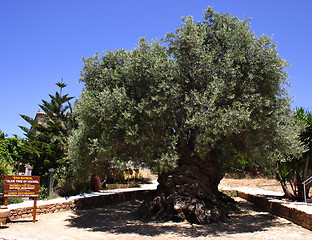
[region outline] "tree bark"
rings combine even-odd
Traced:
[[[234,200],[222,193],[218,191],[218,185],[223,177],[221,165],[214,159],[209,156],[204,160],[192,155],[191,151],[184,151],[179,162],[179,166],[171,172],[163,173],[159,175],[158,180],[159,184],[155,196],[144,204],[141,212],[144,218],[155,220],[160,220],[187,221],[193,223],[205,224],[207,223],[223,221],[227,219],[230,208],[234,206]]]
[[[283,179],[279,171],[279,170],[275,173],[277,173],[277,178],[280,183],[282,188],[285,195],[284,196],[289,199],[294,199],[295,197],[295,190],[293,186],[291,184],[292,188],[292,189],[294,193],[293,195],[290,190],[288,188],[286,184],[286,183],[285,179]]]
[[[304,197],[304,192],[302,183],[303,181],[303,175],[301,179],[301,175],[299,167],[298,159],[294,159],[293,162],[294,160],[295,175],[296,173],[294,185],[295,185],[295,199],[298,200],[302,200]]]

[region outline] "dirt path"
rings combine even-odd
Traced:
[[[283,192],[281,185],[277,180],[273,179],[260,178],[250,179],[237,179],[225,178],[220,182],[220,186],[235,187],[246,187],[259,188],[259,189],[272,191]]]
[[[37,216],[38,221],[32,224],[31,219],[14,222],[8,224],[9,228],[0,228],[0,239],[42,239],[46,240],[53,239],[103,239],[107,240],[144,239],[160,240],[167,239],[216,239],[251,240],[269,239],[288,240],[312,239],[312,232],[297,225],[289,221],[261,211],[249,203],[242,199],[236,198],[241,209],[241,213],[233,213],[229,221],[225,223],[213,224],[205,226],[197,225],[193,225],[186,223],[176,223],[168,222],[164,223],[154,222],[143,222],[136,217],[135,211],[139,205],[139,201],[111,206],[104,208],[86,210],[72,211]],[[249,181],[249,182],[238,180],[224,180],[221,184],[224,186],[242,186],[257,187],[272,190],[279,187],[274,181],[261,180]]]
[[[290,239],[288,240],[312,239],[312,232],[281,218],[273,216],[265,212],[260,211],[243,199],[237,198],[242,212],[232,214],[230,219],[227,223],[213,224],[207,226],[193,225],[186,223],[171,223],[143,222],[139,220],[133,212],[134,212],[140,202],[126,203],[108,207],[88,210],[72,211],[43,215],[38,216],[38,221],[34,223],[25,220],[8,224],[9,227],[0,229],[0,238],[5,239],[42,239],[46,240],[51,239],[103,239],[108,240],[115,239],[151,239],[155,240],[166,239],[226,239],[247,240],[251,239],[255,240],[260,239]]]

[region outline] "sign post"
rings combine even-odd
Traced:
[[[4,187],[3,196],[5,199],[5,206],[7,206],[9,196],[10,197],[27,197],[34,198],[33,220],[34,224],[36,220],[36,211],[37,199],[39,195],[40,183],[40,176],[35,176],[11,175],[7,175],[6,177],[5,175]]]

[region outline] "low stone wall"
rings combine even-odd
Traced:
[[[76,209],[74,200],[69,202],[61,203],[48,204],[39,206],[37,206],[36,210],[36,214],[42,214],[58,212],[63,211],[67,211],[72,209]],[[12,220],[14,220],[22,218],[29,218],[33,216],[33,207],[21,207],[23,208],[10,209],[9,219]]]
[[[150,196],[155,190],[142,190],[138,189],[136,190],[120,192],[105,194],[100,194],[96,196],[90,196],[82,197],[71,200],[67,200],[48,204],[44,204],[37,206],[37,211],[35,212],[39,215],[40,214],[53,213],[63,211],[83,209],[88,209],[98,207],[103,207],[109,205],[116,204],[137,199],[142,200]],[[20,207],[10,209],[9,220],[15,220],[21,218],[29,218],[33,216],[33,207]]]
[[[254,204],[261,209],[271,213],[272,214],[282,217],[310,230],[312,230],[312,215],[306,212],[293,207],[291,207],[291,205],[284,201],[268,197],[269,196],[255,195],[240,191],[235,191],[237,192],[237,196],[245,199],[250,202]]]

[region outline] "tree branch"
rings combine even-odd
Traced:
[[[178,127],[174,124],[172,124],[172,127],[177,134],[182,145],[182,146],[186,146],[188,145],[184,138],[183,134],[181,132]]]

